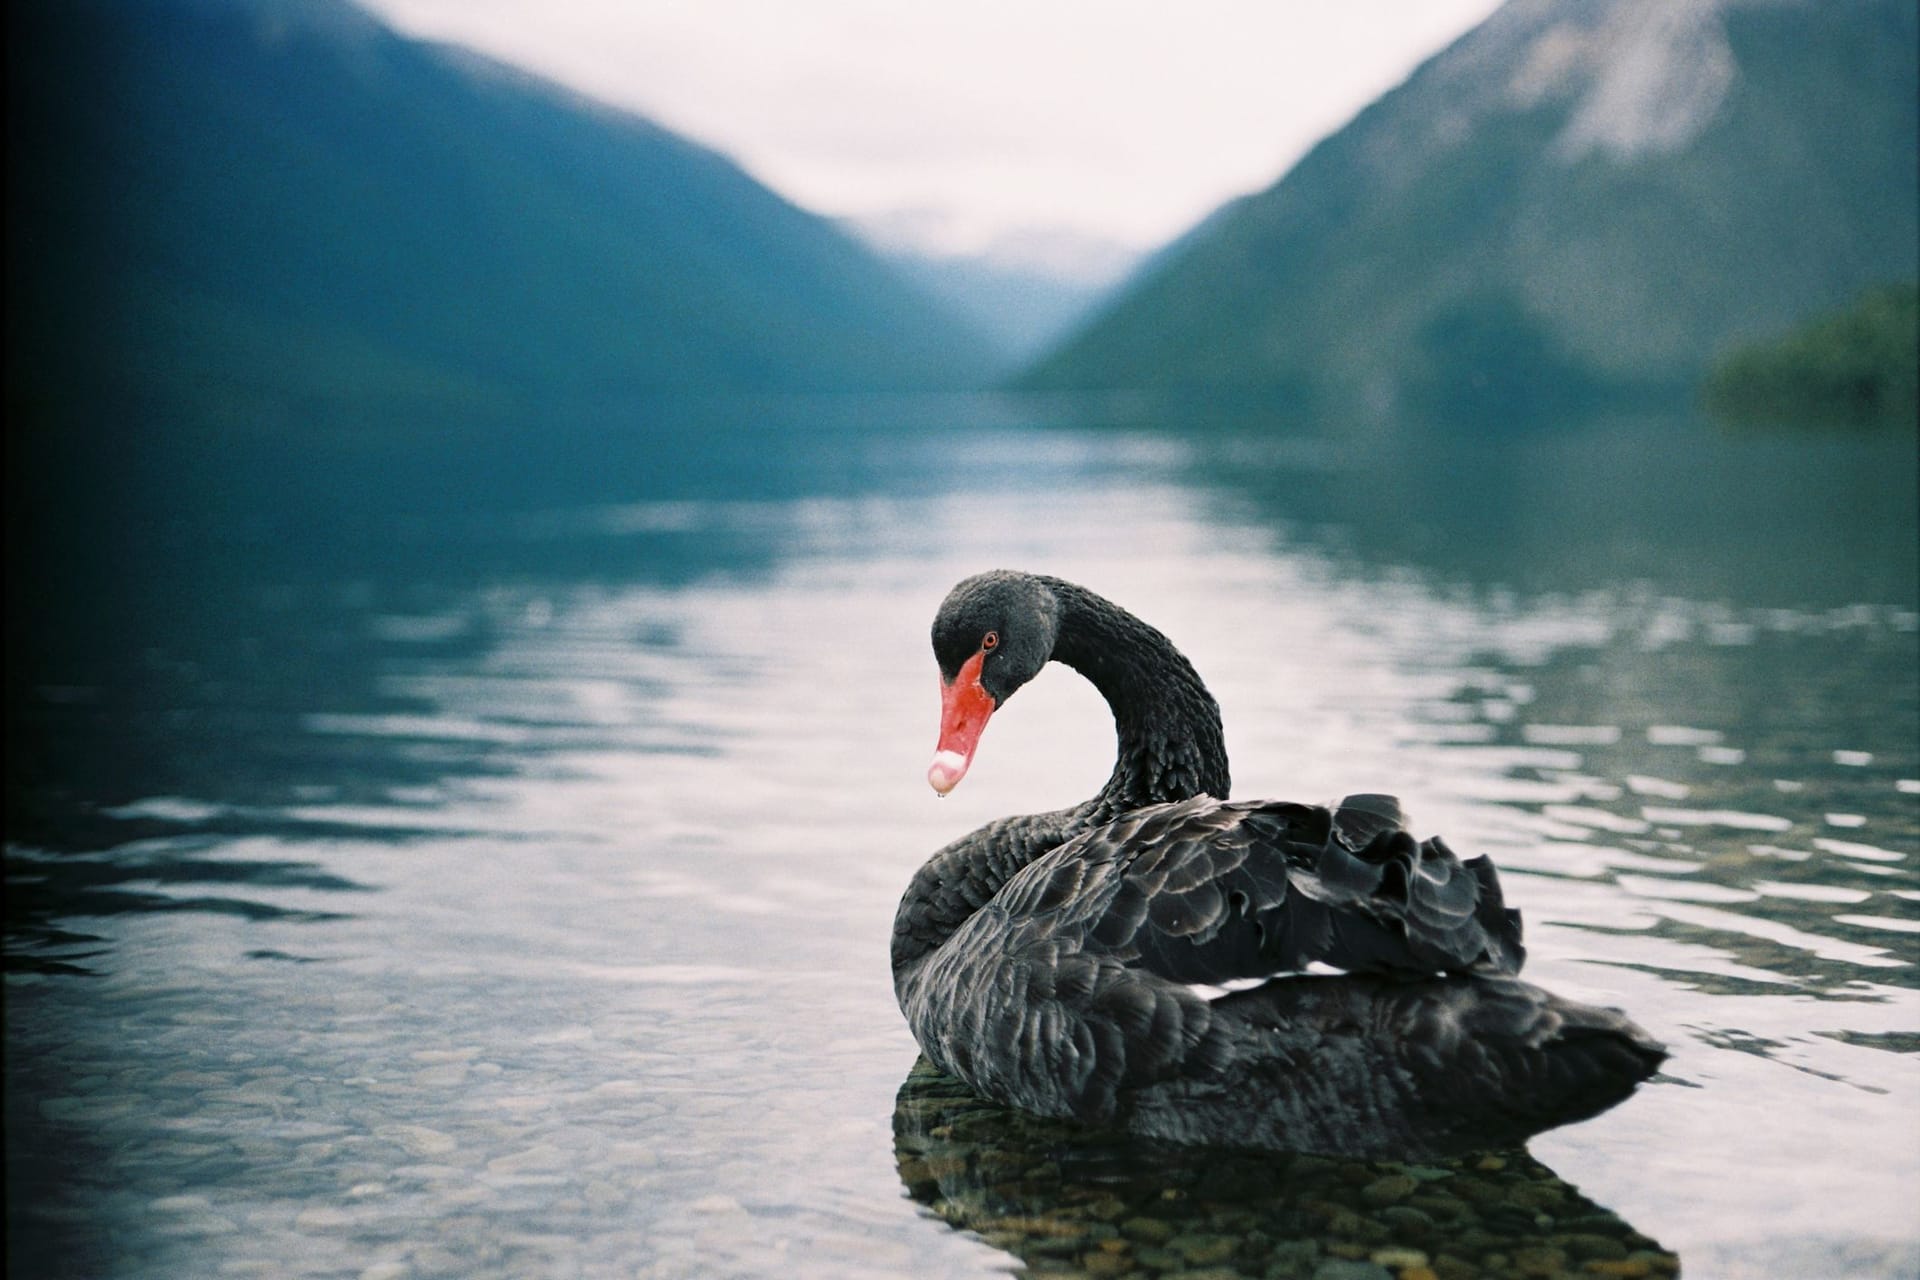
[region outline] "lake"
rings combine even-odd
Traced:
[[[476,482],[358,505],[351,493],[253,505],[209,482],[109,580],[58,602],[33,680],[10,673],[5,1100],[9,1261],[14,1275],[993,1277],[1011,1271],[1110,1275],[1670,1274],[1905,1276],[1920,1269],[1920,635],[1913,439],[1728,433],[1690,419],[1605,421],[1472,443],[1411,431],[1350,436],[1281,424],[1109,428],[985,401],[711,409],[696,430],[614,418],[570,439],[571,460],[466,457]],[[939,707],[926,627],[955,580],[1000,565],[1080,580],[1166,630],[1222,703],[1238,796],[1317,800],[1387,789],[1461,853],[1490,852],[1527,924],[1530,980],[1572,998],[1624,1007],[1674,1052],[1661,1073],[1618,1109],[1499,1156],[1420,1166],[1146,1150],[1001,1113],[923,1075],[892,994],[886,949],[898,894],[929,852],[990,818],[1084,799],[1111,766],[1112,724],[1092,688],[1055,666],[996,718],[964,785],[942,802],[923,780]]]

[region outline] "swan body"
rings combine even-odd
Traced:
[[[1515,978],[1524,960],[1519,914],[1505,907],[1496,872],[1485,856],[1462,862],[1438,839],[1416,840],[1392,796],[1359,794],[1331,807],[1283,802],[1231,802],[1219,710],[1192,667],[1163,635],[1095,594],[1059,579],[1000,571],[962,581],[943,603],[932,632],[943,692],[942,734],[928,781],[944,793],[963,777],[988,718],[1048,661],[1062,661],[1088,675],[1113,707],[1120,744],[1113,776],[1097,796],[1074,808],[996,821],[937,852],[913,878],[897,913],[891,950],[897,999],[926,1056],[988,1098],[1044,1115],[1090,1121],[1181,1141],[1357,1154],[1420,1155],[1504,1144],[1613,1106],[1656,1068],[1665,1051],[1618,1012],[1567,1002]]]

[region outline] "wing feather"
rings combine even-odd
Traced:
[[[1087,869],[1070,894],[1013,894],[1021,906],[1058,906],[1043,925],[1055,937],[1078,936],[1083,944],[1178,983],[1216,983],[1298,970],[1315,961],[1354,971],[1515,973],[1524,959],[1518,913],[1507,910],[1496,874],[1485,857],[1463,862],[1438,838],[1420,842],[1398,825],[1402,812],[1391,796],[1349,797],[1337,810],[1287,803],[1231,804],[1203,798],[1134,812],[1116,823],[1084,833],[1047,856]],[[1050,882],[1062,871],[1034,869],[1020,877]]]
[[[1316,960],[1354,971],[1429,975],[1445,972],[1513,973],[1521,961],[1518,914],[1506,909],[1491,864],[1482,858],[1463,863],[1439,840],[1418,841],[1399,826],[1399,805],[1384,796],[1350,800],[1338,810],[1287,803],[1229,803],[1200,798],[1138,810],[1068,840],[1022,868],[931,957],[904,1006],[928,1055],[993,1096],[1018,1098],[1032,1110],[1092,1118],[1109,1117],[1128,1091],[1218,1067],[1236,1052],[1211,1005],[1188,987],[1299,971]]]

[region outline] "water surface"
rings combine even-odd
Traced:
[[[1696,424],[1626,424],[1499,446],[1026,428],[971,405],[731,450],[570,502],[559,489],[465,514],[428,502],[339,546],[280,548],[264,515],[246,555],[169,554],[168,610],[87,646],[16,697],[9,766],[6,1113],[9,1259],[41,1274],[994,1276],[1016,1266],[1152,1275],[1206,1264],[1281,1275],[1380,1255],[1390,1273],[1444,1255],[1515,1268],[1676,1256],[1687,1275],[1910,1274],[1920,1262],[1920,623],[1913,592],[1912,442],[1717,438]],[[1315,799],[1388,788],[1457,849],[1492,853],[1527,920],[1530,979],[1570,997],[1623,1006],[1675,1051],[1661,1076],[1608,1116],[1544,1136],[1493,1170],[1272,1165],[1273,1194],[1167,1233],[1087,1208],[1130,1197],[1214,1204],[1190,1170],[979,1112],[931,1140],[915,1120],[953,1101],[910,1087],[916,1050],[892,1002],[885,947],[898,894],[924,855],[986,819],[1083,799],[1111,763],[1111,724],[1092,689],[1054,667],[996,719],[965,785],[941,803],[922,781],[937,708],[925,626],[953,580],[1001,564],[1085,581],[1169,631],[1223,704],[1238,795]],[[1515,1199],[1459,1220],[1396,1178],[1461,1189],[1489,1179]],[[927,1166],[967,1142],[957,1184]]]

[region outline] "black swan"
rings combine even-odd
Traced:
[[[892,962],[897,999],[926,1057],[986,1098],[1042,1115],[1086,1121],[1173,1141],[1354,1155],[1425,1156],[1508,1144],[1614,1106],[1660,1065],[1666,1051],[1619,1012],[1566,1001],[1514,978],[1524,959],[1518,913],[1505,907],[1496,873],[1485,856],[1462,862],[1438,839],[1415,840],[1394,797],[1353,795],[1332,808],[1288,802],[1232,802],[1219,709],[1192,666],[1162,633],[1084,587],[1046,576],[996,570],[961,581],[942,604],[931,630],[944,707],[929,782],[944,795],[964,777],[988,718],[1052,659],[1079,670],[1106,697],[1120,744],[1112,776],[1096,796],[1073,809],[997,820],[934,854],[911,881],[894,922]],[[1348,972],[1307,976],[1309,965]]]

